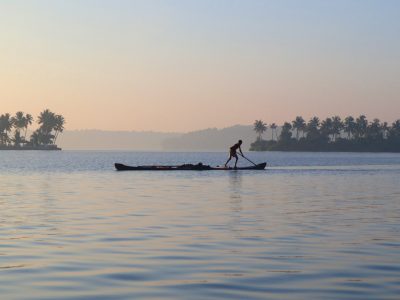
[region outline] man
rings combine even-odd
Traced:
[[[236,150],[237,152],[238,148],[240,153],[243,157],[243,154],[241,148],[242,140],[239,140],[238,143],[234,144],[231,148],[230,146],[230,154],[229,158],[225,164],[225,167],[227,167],[227,165],[232,158],[235,157],[236,161],[235,162],[234,168],[238,167],[237,166],[238,158]]]

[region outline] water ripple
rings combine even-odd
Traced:
[[[48,155],[48,161],[43,160],[42,153],[9,153],[0,158],[0,293],[2,299],[200,299],[397,299],[400,292],[400,206],[399,197],[400,155],[344,154],[253,154],[271,162],[272,168],[264,172],[234,172],[118,173],[111,169],[114,159],[129,163],[170,162],[193,159],[217,163],[226,154],[165,154],[78,152],[66,152]]]

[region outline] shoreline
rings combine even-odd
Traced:
[[[391,152],[392,153],[400,153],[400,141],[396,140],[352,140],[340,139],[334,142],[324,141],[309,141],[303,138],[299,140],[292,139],[284,141],[257,140],[251,144],[249,150],[252,151],[273,151],[296,152],[362,152],[385,153]]]
[[[22,147],[8,146],[0,146],[0,151],[3,150],[31,150],[50,151],[60,151],[63,149],[61,148],[60,148],[56,145],[53,145],[49,146],[26,146]]]
[[[326,150],[322,149],[316,150],[303,150],[299,149],[293,150],[275,149],[273,150],[249,150],[249,152],[299,152],[306,153],[304,152],[315,153],[400,153],[400,149],[399,151],[389,151],[391,150],[385,151],[380,151],[364,150],[366,151],[360,150]]]

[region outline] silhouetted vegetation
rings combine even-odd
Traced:
[[[29,114],[25,114],[19,110],[13,117],[8,113],[0,115],[0,150],[9,149],[32,149],[55,150],[59,149],[55,143],[58,136],[64,129],[65,120],[62,115],[58,115],[47,109],[40,113],[37,119],[37,122],[39,126],[32,134],[28,140],[26,137],[29,125],[31,125],[33,121],[33,117]]]
[[[321,121],[318,117],[313,117],[307,123],[301,116],[297,116],[291,123],[286,122],[281,126],[279,137],[277,134],[275,124],[271,124],[272,136],[272,140],[263,140],[260,135],[267,130],[267,126],[262,120],[257,120],[254,125],[254,129],[259,135],[256,141],[251,144],[250,151],[323,151],[366,152],[400,152],[400,119],[394,122],[390,125],[386,122],[382,122],[378,119],[369,122],[365,115],[360,115],[357,119],[350,116],[346,117],[343,122],[339,116],[334,116]],[[262,131],[259,124],[264,124],[266,129]],[[274,141],[274,132],[278,139]]]
[[[256,120],[254,123],[254,129],[258,135],[257,141],[262,139],[262,135],[267,129],[267,124],[260,120]]]

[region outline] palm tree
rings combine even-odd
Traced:
[[[61,115],[57,115],[46,108],[38,117],[38,123],[40,126],[37,131],[35,137],[35,141],[36,141],[43,145],[54,144],[60,132],[64,131],[65,118]]]
[[[332,133],[333,122],[331,118],[327,117],[324,121],[322,121],[320,130],[322,135],[329,139],[330,141],[330,136]]]
[[[51,144],[54,137],[52,133],[53,130],[56,126],[56,115],[52,112],[47,109],[40,113],[40,114],[38,118],[38,124],[42,125],[38,128],[39,138],[40,136],[39,142],[40,142],[45,145]]]
[[[332,118],[332,128],[333,140],[336,141],[336,136],[339,135],[344,126],[342,122],[340,117],[339,116],[335,116],[333,117]]]
[[[24,127],[25,121],[24,113],[22,111],[18,111],[15,115],[15,117],[12,117],[14,127],[19,131],[20,129]]]
[[[26,137],[28,126],[32,124],[33,119],[32,115],[28,114],[24,115],[23,111],[19,111],[12,117],[8,113],[0,115],[0,146],[9,146],[12,141],[17,148],[23,143],[27,143]],[[33,133],[29,143],[33,145],[45,145],[54,144],[59,134],[64,131],[65,120],[62,115],[57,115],[47,109],[39,114],[38,120],[39,128]],[[10,133],[14,127],[15,129],[12,140],[10,137]],[[20,135],[22,130],[24,130],[24,136]]]
[[[2,115],[0,117],[0,144],[3,145],[4,145],[5,135],[5,117],[6,116]]]
[[[5,128],[4,115],[1,115],[0,118],[0,145],[4,145],[5,135]]]
[[[351,116],[349,116],[345,118],[344,125],[344,131],[348,134],[348,138],[349,140],[354,133],[356,128],[356,123],[354,122],[354,118]]]
[[[277,125],[275,123],[271,123],[273,124],[270,124],[270,126],[272,133],[272,141],[274,141],[274,132],[276,136],[276,131]]]
[[[16,117],[12,117],[13,128],[14,126],[15,128],[15,132],[13,141],[15,146],[20,146],[20,145],[23,141],[23,140],[20,134],[20,130],[25,127],[26,120],[25,119],[24,113],[22,111],[18,111],[15,116]]]
[[[39,129],[38,129],[34,131],[31,136],[30,141],[31,145],[34,146],[39,146],[41,143],[41,135]]]
[[[2,145],[6,145],[9,144],[10,140],[8,133],[12,130],[13,126],[13,119],[11,118],[9,113],[7,113],[0,116],[0,127],[1,143]]]
[[[296,140],[299,140],[299,132],[303,131],[304,133],[305,126],[306,124],[304,120],[301,116],[297,116],[293,122],[292,120],[292,126],[295,130],[296,128]]]
[[[310,119],[306,126],[307,138],[308,139],[314,139],[318,138],[320,134],[319,131],[320,121],[318,117],[314,117]]]
[[[14,136],[11,140],[14,144],[15,147],[20,147],[22,142],[23,144],[25,141],[23,137],[21,136],[20,131],[16,130],[14,134]]]
[[[383,133],[381,124],[379,119],[375,118],[367,127],[367,131],[366,132],[367,138],[376,140],[377,139],[383,139]]]
[[[282,141],[289,141],[292,137],[292,131],[291,133],[292,125],[290,123],[286,122],[285,122],[282,127],[279,140]]]
[[[43,132],[49,134],[53,129],[56,123],[55,116],[55,114],[49,110],[47,109],[40,113],[40,114],[38,118],[38,124],[42,125],[40,127]]]
[[[381,126],[382,134],[383,134],[383,138],[386,139],[388,134],[389,127],[387,122],[383,122]]]
[[[28,126],[32,124],[33,120],[33,119],[32,115],[28,114],[26,114],[25,118],[24,129],[25,127],[24,139],[26,139],[27,130]]]
[[[262,135],[267,129],[267,124],[265,123],[261,120],[256,120],[254,123],[254,130],[258,135],[258,140],[261,140]]]
[[[392,125],[389,130],[389,137],[395,139],[399,139],[400,137],[400,119],[399,119],[392,123]]]
[[[55,118],[55,127],[54,125],[55,135],[54,141],[53,143],[55,144],[57,138],[59,133],[63,132],[64,128],[65,120],[63,116],[61,115],[56,115]]]
[[[307,125],[304,119],[303,120],[303,121],[300,127],[300,131],[302,135],[302,138],[304,138],[304,135],[306,131],[306,125]]]
[[[368,123],[368,122],[365,115],[360,115],[356,120],[355,132],[355,136],[358,138],[362,138],[365,137],[367,129]]]

